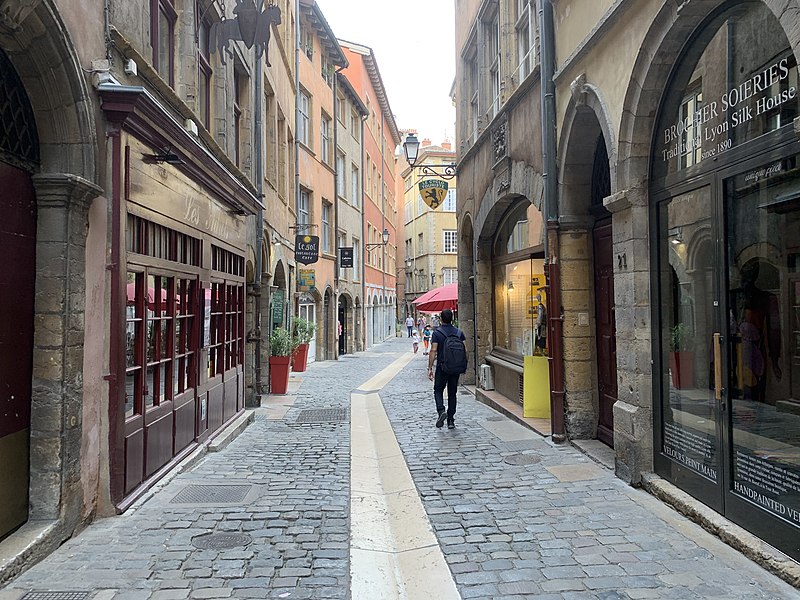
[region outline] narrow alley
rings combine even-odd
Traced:
[[[558,446],[474,400],[467,388],[460,388],[455,430],[434,428],[435,412],[423,354],[412,354],[407,339],[397,337],[364,353],[314,365],[293,380],[288,396],[265,397],[252,422],[219,451],[210,452],[159,485],[124,515],[99,520],[0,590],[0,600],[178,600],[188,598],[341,598],[630,599],[663,598],[787,599],[800,597],[799,592],[648,494],[630,487],[570,445]],[[398,443],[402,455],[391,452]]]

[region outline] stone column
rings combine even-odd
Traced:
[[[102,191],[99,187],[75,175],[47,173],[33,176],[37,205],[36,276],[31,427],[30,520],[55,520],[63,517],[68,526],[77,522],[81,515],[80,456],[82,429],[84,322],[85,300],[85,253],[89,205]]]
[[[652,358],[650,289],[649,212],[647,191],[638,187],[613,194],[604,200],[604,205],[613,215],[613,238],[616,336],[618,341],[625,341],[617,344],[618,400],[614,406],[614,437],[617,476],[629,483],[636,484],[641,480],[641,474],[653,470],[653,437]]]
[[[478,240],[477,246],[475,270],[475,328],[477,332],[477,347],[475,351],[475,359],[478,365],[483,363],[487,354],[491,351],[493,344],[493,327],[492,302],[493,292],[491,254],[491,240]]]

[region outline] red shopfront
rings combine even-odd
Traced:
[[[252,214],[257,206],[255,196],[179,126],[161,114],[146,92],[128,89],[103,92],[103,108],[113,121],[119,120],[121,127],[112,133],[114,163],[113,182],[114,196],[112,230],[112,273],[109,399],[112,501],[122,510],[198,445],[219,430],[244,408],[244,370],[246,214]],[[170,148],[170,162],[160,160],[158,148]]]

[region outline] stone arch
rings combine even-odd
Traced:
[[[582,221],[588,211],[591,194],[586,191],[591,184],[595,142],[601,135],[607,151],[612,194],[615,190],[617,147],[612,125],[608,117],[609,112],[599,89],[585,81],[585,76],[581,76],[572,83],[572,97],[568,104],[558,148],[559,180],[559,215],[562,222]]]
[[[322,326],[320,328],[320,338],[317,343],[322,343],[321,351],[318,353],[322,360],[330,360],[335,358],[336,322],[335,314],[336,308],[332,287],[327,285],[321,297]]]
[[[659,113],[652,108],[659,106],[663,92],[667,87],[676,58],[693,32],[718,9],[730,4],[730,0],[706,0],[693,2],[692,10],[680,10],[683,5],[668,3],[659,11],[641,44],[634,66],[624,101],[620,130],[616,179],[616,190],[623,191],[639,190],[633,195],[640,200],[645,193],[649,173],[655,123]],[[800,6],[799,0],[761,0],[771,11],[779,21],[796,56],[800,63],[800,29],[797,25],[797,17]]]
[[[0,46],[7,54],[18,73],[31,101],[37,124],[40,153],[40,173],[68,173],[92,183],[98,182],[98,166],[96,123],[93,113],[93,95],[83,74],[77,54],[65,25],[60,16],[53,0],[42,0],[26,15],[24,9],[20,15],[19,29],[11,33],[0,33]]]

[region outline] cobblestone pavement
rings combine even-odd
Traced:
[[[425,358],[421,353],[380,393],[426,510],[463,598],[620,599],[663,598],[783,599],[800,597],[799,593],[645,493],[629,487],[571,447],[556,447],[462,394],[454,431],[435,429],[431,385],[425,377]],[[98,521],[0,591],[0,600],[17,600],[28,590],[83,590],[93,592],[85,600],[180,600],[188,598],[349,598],[349,515],[350,445],[348,424],[296,424],[301,409],[347,407],[350,392],[410,349],[406,339],[399,337],[358,356],[310,366],[284,419],[267,420],[264,412],[221,452],[209,454],[191,470],[163,485],[146,501],[124,515]],[[246,534],[253,542],[228,549],[204,549],[196,547],[208,533]],[[205,489],[224,493],[213,499],[188,497]]]
[[[570,446],[556,446],[536,434],[529,436],[499,414],[474,400],[470,393],[461,389],[455,430],[436,429],[432,386],[426,376],[426,357],[411,362],[380,394],[424,505],[463,598],[521,599],[526,598],[569,600],[595,598],[603,600],[660,598],[671,599],[800,599],[800,593],[646,493],[629,486]],[[519,466],[508,462],[531,462]]]

